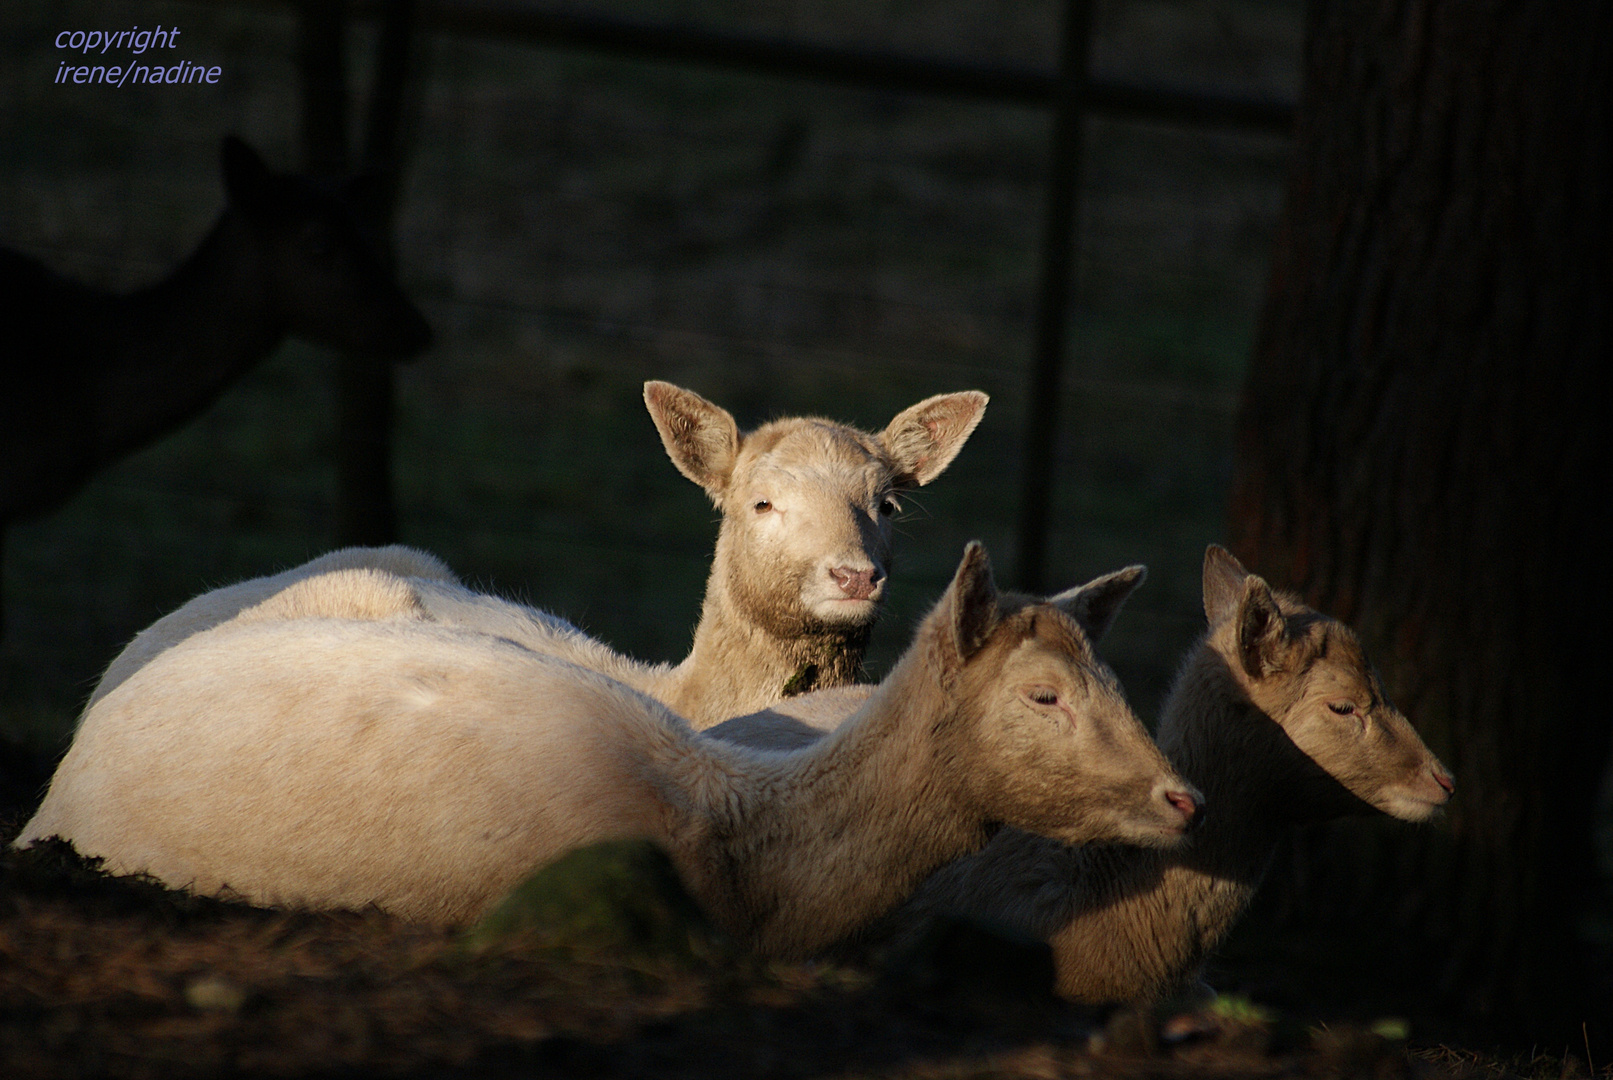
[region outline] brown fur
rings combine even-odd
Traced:
[[[1212,546],[1206,554],[1204,592],[1209,631],[1189,655],[1164,706],[1157,737],[1168,758],[1205,793],[1209,810],[1187,846],[1171,854],[1101,846],[1067,847],[1007,829],[983,851],[944,868],[921,889],[910,911],[959,910],[1009,923],[1052,943],[1061,994],[1089,1002],[1152,1000],[1181,987],[1227,933],[1253,896],[1279,837],[1296,823],[1378,810],[1406,820],[1424,820],[1448,799],[1453,781],[1400,713],[1389,703],[1352,630],[1248,574],[1226,550]],[[1341,717],[1328,706],[1352,704],[1355,714]]]
[[[645,400],[671,459],[683,474],[704,488],[723,515],[700,618],[689,657],[674,669],[642,687],[702,728],[771,704],[790,694],[853,683],[859,674],[870,630],[883,602],[891,560],[891,519],[901,490],[925,484],[944,471],[981,418],[987,398],[978,391],[934,396],[902,412],[878,435],[821,418],[801,417],[773,421],[744,436],[727,412],[689,391],[652,381],[645,388]],[[835,583],[837,568],[870,576],[869,595],[849,600]]]
[[[724,514],[700,620],[689,656],[678,666],[639,663],[546,612],[461,588],[446,567],[429,555],[406,548],[345,549],[291,570],[205,593],[146,629],[114,660],[91,698],[92,705],[161,652],[296,583],[337,567],[369,567],[415,581],[395,586],[414,590],[431,617],[447,624],[507,636],[524,646],[601,672],[665,702],[699,728],[766,706],[794,693],[852,683],[861,671],[863,651],[885,595],[894,511],[900,490],[928,482],[944,471],[982,416],[988,398],[978,391],[933,396],[900,413],[878,436],[817,417],[776,420],[744,436],[728,413],[688,390],[653,380],[645,385],[645,401],[675,467],[706,490]],[[351,618],[349,602],[329,593],[340,607],[324,614]],[[327,594],[316,590],[299,602],[298,615],[313,615],[305,604]]]
[[[1452,779],[1388,700],[1353,631],[1250,575],[1226,550],[1211,546],[1204,562],[1204,602],[1210,629],[1187,657],[1164,707],[1157,738],[1168,759],[1205,794],[1207,813],[1185,847],[1168,853],[1113,846],[1065,846],[1016,829],[1004,829],[982,851],[941,868],[880,931],[907,937],[937,912],[963,913],[1001,923],[1052,943],[1061,993],[1088,1002],[1153,1000],[1181,987],[1249,905],[1278,839],[1294,824],[1377,810],[1412,822],[1430,817],[1449,797]],[[846,697],[791,702],[777,721],[751,716],[716,730],[755,745],[809,745],[845,713]],[[1328,705],[1353,703],[1355,715],[1339,716]]]
[[[171,647],[90,709],[20,845],[58,834],[117,873],[141,872],[202,893],[230,892],[259,903],[325,907],[377,906],[411,918],[457,923],[481,915],[532,869],[583,843],[644,835],[664,845],[692,893],[725,929],[770,955],[810,954],[891,908],[935,867],[983,844],[993,823],[1008,822],[1074,842],[1101,839],[1167,845],[1179,842],[1187,823],[1179,803],[1189,789],[1163,759],[1088,646],[1080,612],[1116,605],[1141,576],[1135,567],[1044,603],[999,605],[984,550],[971,544],[950,587],[889,676],[836,732],[794,754],[763,753],[697,734],[662,705],[600,674],[494,636],[411,616],[415,608],[383,574],[342,569],[288,589],[308,601],[323,587],[357,612],[361,618],[254,618],[251,611]],[[379,584],[374,602],[354,595]]]

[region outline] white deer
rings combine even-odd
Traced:
[[[1044,601],[997,594],[983,548],[970,545],[950,586],[888,677],[835,733],[793,754],[751,750],[698,734],[663,705],[600,674],[498,637],[433,622],[404,579],[363,568],[320,575],[162,653],[89,710],[19,846],[59,835],[115,873],[148,873],[171,886],[279,905],[382,908],[410,918],[457,924],[485,913],[529,872],[575,847],[610,838],[647,837],[663,845],[694,896],[726,930],[769,955],[811,954],[887,911],[935,868],[982,845],[997,822],[1075,842],[1104,839],[1169,846],[1181,840],[1200,799],[1165,763],[1089,644],[1142,576],[1136,567]],[[297,611],[346,609],[359,618],[299,617]]]
[[[460,587],[451,572],[431,556],[403,548],[349,549],[319,558],[299,568],[203,594],[146,629],[113,661],[91,698],[92,705],[167,647],[302,579],[335,567],[369,566],[414,578],[426,609],[444,623],[503,634],[527,646],[592,667],[660,699],[699,728],[774,703],[787,694],[850,683],[858,673],[869,633],[887,594],[893,522],[902,491],[928,483],[945,470],[978,423],[988,400],[979,391],[936,395],[900,412],[878,435],[817,417],[777,419],[743,435],[729,413],[692,392],[655,380],[644,385],[645,402],[675,466],[709,493],[723,517],[692,652],[680,665],[647,664],[622,655],[551,614]]]

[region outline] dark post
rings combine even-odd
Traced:
[[[335,533],[338,544],[385,543],[394,532],[389,470],[386,458],[391,401],[389,393],[377,404],[373,391],[375,361],[370,358],[341,356],[337,360],[336,472],[337,476]],[[303,95],[302,119],[305,168],[311,173],[337,177],[348,172],[346,37],[347,0],[303,0],[300,7],[299,61]],[[382,458],[376,471],[376,450]]]
[[[1034,339],[1034,353],[1028,389],[1016,571],[1020,587],[1032,591],[1042,589],[1053,471],[1053,456],[1067,317],[1077,243],[1075,232],[1082,151],[1082,134],[1092,14],[1090,0],[1065,0],[1059,72],[1053,103],[1054,111]]]
[[[393,407],[393,383],[390,362],[374,356],[341,356],[336,368],[336,541],[341,544],[382,544],[396,539],[397,529],[390,462]],[[301,38],[299,56],[303,89],[303,136],[306,167],[311,172],[334,176],[348,172],[346,37],[348,6],[345,0],[305,0],[301,5]],[[375,81],[360,165],[379,179],[377,204],[361,208],[384,246],[388,247],[397,186],[402,102],[415,14],[414,0],[391,0],[382,7]]]
[[[394,385],[391,361],[375,356],[342,356],[337,366],[337,541],[342,544],[384,544],[397,539],[397,526],[391,467]],[[414,0],[388,0],[381,9],[375,81],[369,107],[360,166],[377,180],[377,204],[363,208],[389,261],[391,257],[391,227],[400,171],[402,106],[415,13]]]

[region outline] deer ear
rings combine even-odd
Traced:
[[[945,598],[950,605],[952,639],[959,661],[966,661],[978,653],[985,643],[997,621],[997,594],[989,558],[983,545],[973,540],[967,546]]]
[[[1211,543],[1206,550],[1203,567],[1203,605],[1208,622],[1212,626],[1233,615],[1244,593],[1244,582],[1250,575],[1236,558],[1226,548]]]
[[[250,145],[232,134],[223,139],[221,150],[221,168],[227,197],[230,204],[249,218],[261,218],[272,212],[280,204],[281,177],[273,171]]]
[[[740,437],[737,424],[728,412],[694,393],[665,382],[652,380],[644,384],[645,403],[671,460],[682,474],[703,488],[717,502],[729,482],[738,454]]]
[[[897,466],[896,486],[901,487],[923,486],[942,473],[949,465],[982,418],[989,398],[982,391],[969,391],[932,396],[899,413],[879,437],[882,444]]]
[[[1237,608],[1237,643],[1240,660],[1247,674],[1255,678],[1262,678],[1282,668],[1284,648],[1287,642],[1285,621],[1267,583],[1257,576],[1249,575],[1245,579],[1243,594]]]
[[[1085,584],[1050,597],[1047,602],[1063,611],[1077,621],[1092,642],[1096,642],[1103,637],[1129,596],[1146,578],[1146,566],[1134,565],[1097,578]]]

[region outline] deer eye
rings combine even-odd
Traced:
[[[1350,702],[1345,701],[1343,702],[1329,702],[1328,706],[1331,711],[1340,716],[1350,716],[1355,714],[1356,710],[1356,706]]]
[[[1045,706],[1052,706],[1057,704],[1059,699],[1057,691],[1050,687],[1038,686],[1025,691],[1025,696],[1035,704]]]
[[[755,502],[752,509],[758,514],[766,513],[773,508],[770,500],[762,499]]]

